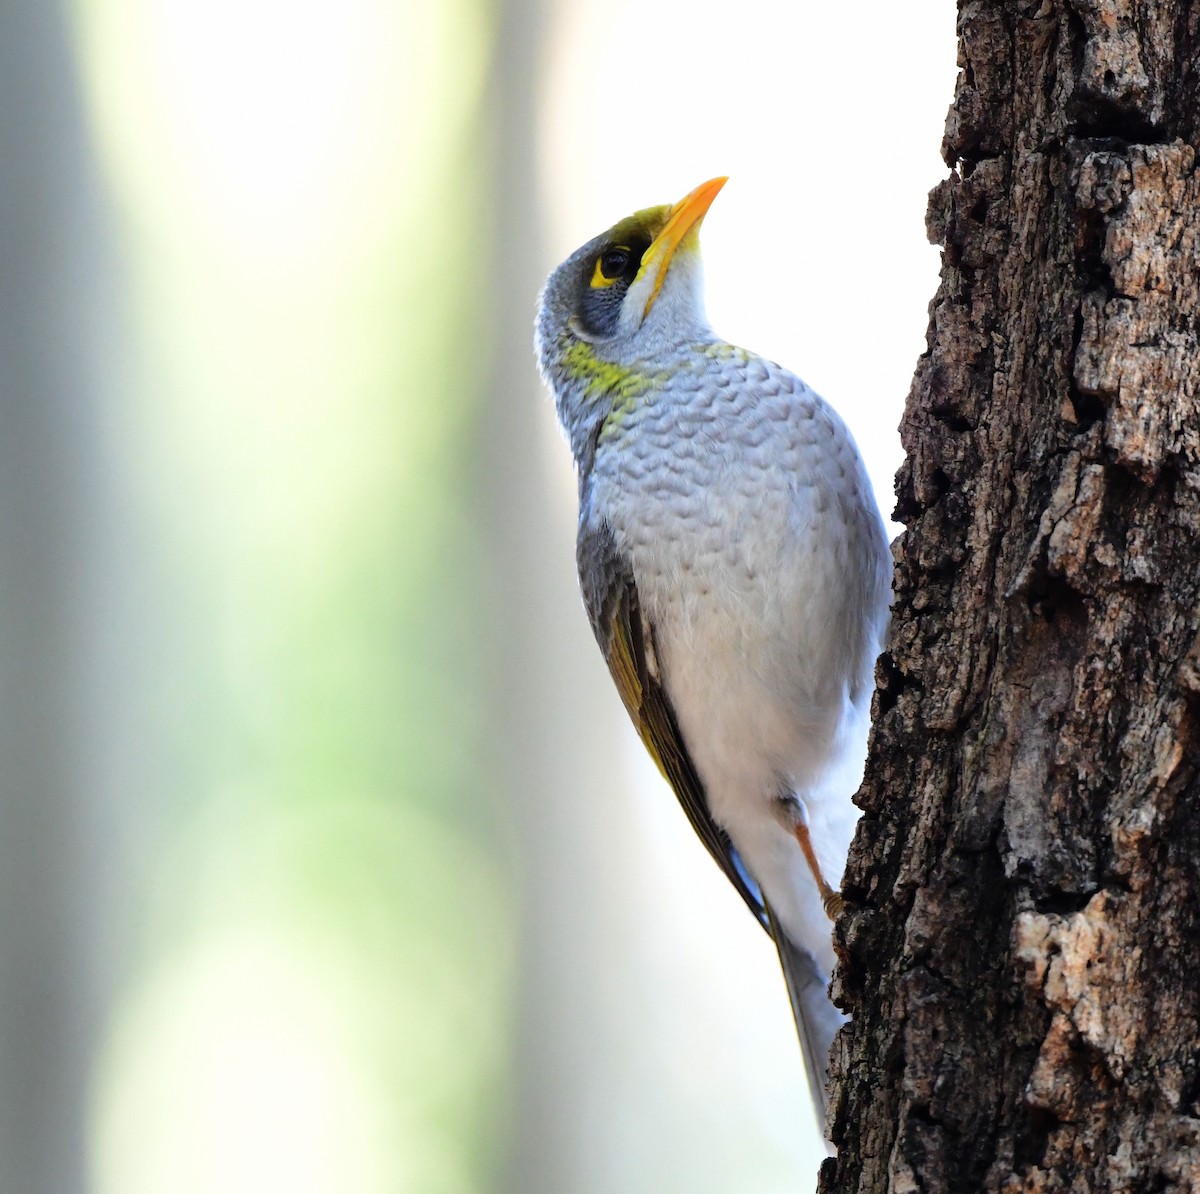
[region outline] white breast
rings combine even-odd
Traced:
[[[856,816],[849,799],[861,777],[872,669],[882,623],[877,577],[882,528],[857,451],[837,416],[796,378],[777,367],[740,353],[702,371],[670,370],[673,381],[619,417],[600,439],[592,485],[592,515],[605,518],[632,566],[643,606],[654,627],[660,669],[689,751],[706,786],[712,817],[725,828],[792,938],[827,968],[832,962],[829,927],[798,847],[773,806],[780,795],[791,791],[807,808],[812,838],[828,882],[838,885]]]

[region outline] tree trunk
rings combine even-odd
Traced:
[[[846,884],[851,909],[839,925],[840,997],[854,1021],[835,1047],[833,1133],[841,1152],[822,1169],[821,1192],[946,1191],[1200,1191],[1200,636],[1200,169],[1200,5],[1177,0],[966,0],[959,6],[960,76],[943,146],[953,174],[931,194],[929,235],[944,247],[943,277],[901,429],[907,458],[898,479],[898,539],[893,641],[880,666],[876,727]]]

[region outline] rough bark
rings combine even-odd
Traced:
[[[880,666],[874,739],[846,884],[851,909],[839,925],[841,999],[855,1019],[835,1049],[833,1131],[841,1154],[822,1168],[821,1192],[1200,1191],[1200,395],[1200,168],[1200,5],[1178,0],[967,0],[959,4],[960,74],[943,148],[952,173],[930,196],[929,235],[945,249],[942,279],[901,428],[907,459],[897,480],[899,537],[893,640]]]

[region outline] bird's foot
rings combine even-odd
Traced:
[[[812,873],[822,900],[823,908],[831,921],[835,921],[845,907],[845,902],[841,894],[830,887],[823,875],[812,845],[807,824],[802,822],[794,828],[794,833]]]
[[[844,898],[840,893],[828,889],[822,894],[823,908],[831,921],[836,921],[845,909],[846,903]]]

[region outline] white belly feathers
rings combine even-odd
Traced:
[[[838,885],[857,814],[848,800],[858,784],[865,747],[870,672],[879,643],[862,641],[861,596],[844,592],[848,560],[863,549],[863,527],[873,528],[873,501],[852,441],[837,416],[796,378],[755,358],[726,361],[716,380],[666,387],[619,414],[601,436],[592,479],[590,517],[606,520],[621,551],[631,562],[643,609],[654,627],[660,669],[688,750],[706,787],[711,815],[726,830],[793,940],[811,952],[827,973],[832,960],[828,920],[793,835],[781,824],[775,802],[792,793],[807,810],[812,839],[826,879]]]

